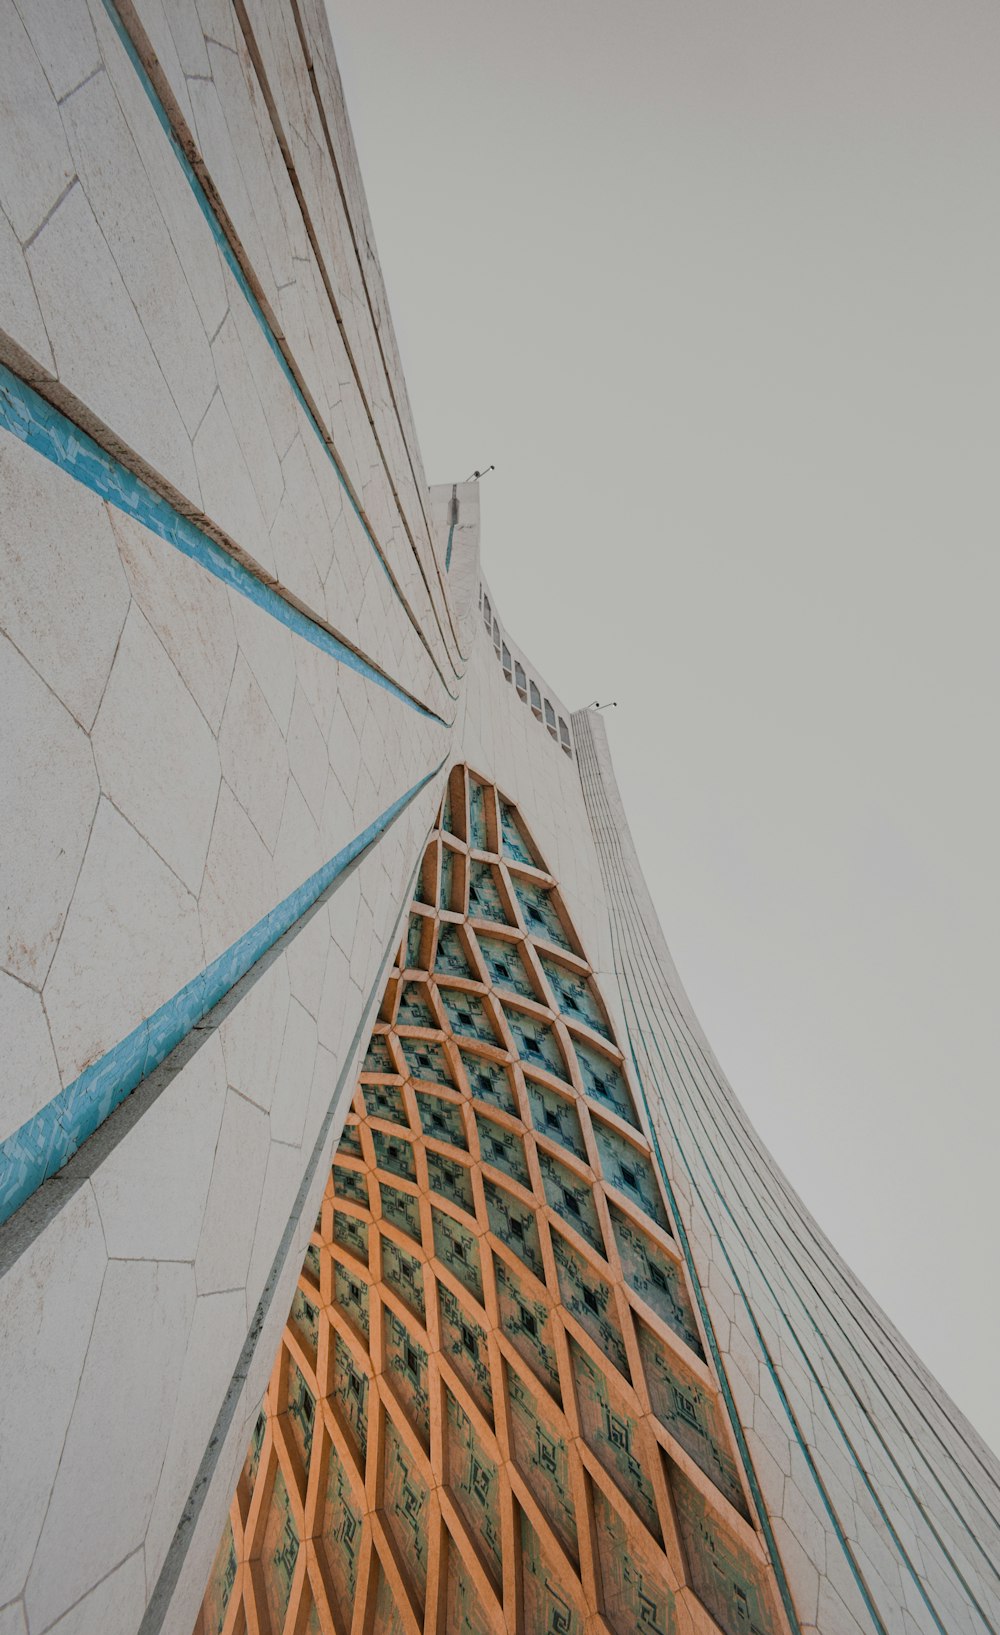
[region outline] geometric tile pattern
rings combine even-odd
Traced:
[[[721,1629],[727,1635],[784,1635],[787,1629],[765,1544],[758,1528],[625,1059],[586,958],[520,813],[492,785],[455,767],[361,1072],[266,1396],[199,1616],[198,1635],[488,1635],[625,1635]]]

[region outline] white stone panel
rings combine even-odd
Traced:
[[[23,444],[7,438],[0,446],[0,596],[8,635],[84,728],[90,730],[108,679],[129,604],[129,590],[105,505],[91,492]]]
[[[43,992],[57,1055],[65,1083],[127,1035],[137,1023],[173,995],[203,967],[204,957],[195,901],[164,862],[107,800],[102,798],[61,941]]]
[[[200,889],[216,806],[220,778],[219,757],[213,733],[143,614],[134,605],[129,612],[92,736],[103,791],[194,894]]]
[[[231,1089],[227,1095],[223,1119],[215,1150],[213,1170],[195,1268],[199,1295],[245,1286],[259,1201],[268,1158],[269,1132],[267,1115]]]
[[[143,1542],[168,1439],[195,1300],[194,1273],[188,1265],[112,1260],[108,1265],[84,1367],[35,1561],[28,1581],[25,1599],[30,1627],[44,1629]],[[142,1355],[158,1358],[155,1370],[139,1366],[131,1334],[142,1333]],[[122,1348],[133,1360],[131,1367],[121,1368]]]
[[[0,715],[0,764],[18,774],[0,779],[0,831],[5,836],[2,866],[2,958],[5,968],[25,982],[42,985],[58,942],[83,856],[97,803],[98,785],[91,749],[83,732],[48,687],[8,641],[0,638],[0,695],[5,703]]]
[[[3,1041],[2,1090],[0,1094],[0,1142],[19,1128],[58,1093],[61,1087],[58,1069],[40,994],[5,973],[0,973],[0,1037]]]
[[[225,1065],[218,1036],[209,1036],[95,1171],[91,1179],[109,1254],[112,1258],[193,1262],[198,1249],[207,1192],[226,1094]]]
[[[132,593],[170,659],[201,710],[214,734],[218,732],[236,658],[237,642],[230,606],[230,591],[203,568],[123,513],[109,506],[108,512]]]
[[[0,1507],[0,1603],[22,1594],[46,1513],[84,1363],[107,1262],[98,1214],[88,1187],[77,1191],[0,1280],[0,1338],[6,1379],[18,1386],[0,1394],[0,1471],[16,1474],[16,1503],[5,1479],[4,1503]]]

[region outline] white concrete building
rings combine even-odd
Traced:
[[[188,1635],[195,1624],[230,1631],[760,1629],[847,1635],[982,1635],[1000,1624],[1000,1473],[995,1460],[839,1259],[749,1128],[690,1010],[642,880],[598,716],[569,712],[503,626],[480,570],[478,487],[425,482],[322,0],[0,0],[0,618],[4,1086],[0,1110],[0,1635]],[[495,1476],[500,1528],[485,1544],[457,1498],[447,1416],[463,1415]],[[321,1377],[340,1333],[371,1384],[371,1450],[351,1445]],[[425,1430],[388,1379],[386,1327],[406,1313],[432,1385]],[[421,1216],[411,1256],[424,1283],[408,1309],[386,1269],[407,1236],[386,1213],[390,1172]],[[297,1453],[290,1408],[266,1390],[277,1357],[293,1355],[323,1429]],[[471,1056],[495,1064],[513,1099],[497,1123],[462,1063],[464,1016],[481,1017]],[[406,1050],[430,1043],[451,1070],[431,1133]],[[489,1211],[491,1197],[537,1221],[539,1258],[521,1262]],[[349,1596],[332,1542],[336,1508],[358,1516],[363,1560]],[[401,1543],[388,1449],[412,1462],[414,1537]],[[487,1401],[445,1337],[452,1302],[472,1357],[479,1331]],[[298,1350],[288,1312],[313,1288],[325,1336]],[[457,1277],[438,1230],[475,1239],[479,1281]],[[490,950],[490,920],[524,965],[520,1005]],[[389,1100],[398,1092],[404,1171],[385,1167]],[[528,1421],[551,1431],[557,1474],[530,1463]],[[337,1269],[361,1277],[369,1334],[350,1313]],[[332,1235],[341,1216],[361,1222],[371,1258]],[[440,963],[449,926],[470,965],[466,977]],[[318,1499],[319,1456],[343,1476],[338,1498]],[[345,1211],[330,1166],[366,1177]],[[249,1516],[248,1446],[268,1473]],[[267,1532],[282,1492],[295,1548]],[[406,1021],[407,984],[431,1020]],[[523,1172],[499,1161],[509,1135]]]

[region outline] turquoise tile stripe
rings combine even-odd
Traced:
[[[449,528],[446,550],[445,567],[446,572],[450,571],[452,557],[453,539],[455,524],[453,521]]]
[[[57,1173],[79,1148],[249,970],[312,907],[320,896],[383,832],[445,765],[442,761],[204,969],[78,1077],[0,1145],[0,1224],[8,1220],[45,1180]]]
[[[195,524],[106,451],[64,414],[0,363],[0,426],[62,469],[107,502],[129,515],[321,651],[352,669],[423,716],[448,726],[446,721],[253,574]]]
[[[291,369],[271,324],[252,289],[204,188],[177,137],[167,113],[112,0],[103,0],[105,10],[144,90],[158,122],[169,141],[186,180],[219,249],[239,287],[276,361],[333,467],[379,565],[389,580],[397,597],[416,627],[416,622],[355,499],[345,476],[314,413],[310,407]],[[454,700],[458,696],[447,686],[439,667],[432,657],[445,689]]]

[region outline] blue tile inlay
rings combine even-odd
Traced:
[[[251,288],[231,244],[201,183],[175,133],[165,109],[113,1],[104,0],[105,10],[146,94],[156,118],[173,149],[180,167],[220,251],[235,279],[277,363],[331,463],[379,564],[402,603],[403,599],[369,527],[361,513],[323,431],[294,376],[273,329]]]
[[[56,1096],[0,1145],[0,1225],[8,1219],[47,1179],[55,1174],[123,1101],[146,1078],[249,970],[294,924],[346,868],[374,842],[445,764],[441,762],[211,963]]]
[[[321,651],[378,685],[422,715],[447,725],[441,718],[244,567],[193,522],[108,453],[64,414],[0,363],[0,426],[49,460],[107,502],[129,515]]]

